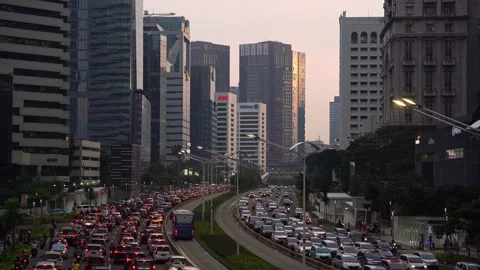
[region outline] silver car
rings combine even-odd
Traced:
[[[350,255],[338,254],[333,258],[332,262],[332,266],[335,268],[340,269],[352,269],[352,270],[356,269],[360,269],[361,266],[356,257]]]
[[[413,252],[413,254],[418,256],[422,259],[429,269],[435,270],[439,269],[439,265],[438,261],[433,254],[423,251],[416,251],[418,252]]]
[[[412,254],[401,254],[399,258],[400,260],[407,270],[422,269],[427,269],[427,265],[425,263],[419,256]]]

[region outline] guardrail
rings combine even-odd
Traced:
[[[260,235],[254,231],[249,227],[244,222],[239,215],[238,210],[237,203],[235,203],[232,208],[232,211],[237,221],[244,230],[251,235],[261,242],[273,248],[282,253],[299,261],[303,261],[302,255],[268,239]],[[329,270],[335,270],[332,266],[328,265],[309,257],[306,257],[306,264],[313,267],[320,269]]]
[[[164,221],[162,225],[165,237],[165,238],[167,242],[171,248],[173,253],[176,255],[184,256],[188,263],[192,266],[199,268],[196,264],[194,264],[192,260],[183,254],[182,254],[181,250],[169,234],[167,228],[167,224],[170,220],[170,216],[174,209],[180,208],[187,203],[199,199],[198,197],[195,198],[191,199],[182,202],[177,205],[170,210],[169,210],[165,216]],[[218,193],[225,192],[225,190],[222,190],[222,191],[214,193],[209,195],[217,194]],[[201,198],[200,199],[204,199],[205,198]]]

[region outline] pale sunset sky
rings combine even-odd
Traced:
[[[239,80],[238,56],[239,44],[252,43],[271,40],[291,44],[293,50],[305,52],[307,57],[306,78],[306,140],[314,140],[320,137],[323,141],[328,142],[329,132],[329,103],[339,91],[339,23],[338,19],[343,10],[347,10],[347,17],[383,16],[383,0],[208,0],[144,0],[144,9],[152,13],[164,13],[173,12],[180,16],[185,16],[190,22],[192,41],[207,41],[230,46],[231,54],[231,69],[230,86],[237,85]]]

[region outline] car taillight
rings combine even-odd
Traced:
[[[154,266],[153,264],[152,269],[155,270],[156,268],[155,264]]]
[[[196,235],[194,234],[194,230],[192,230],[192,236]]]
[[[178,231],[179,230],[175,229],[174,234],[176,237],[178,235]]]
[[[87,249],[89,248],[85,249],[85,252],[88,252],[89,249]]]

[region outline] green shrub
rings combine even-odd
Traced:
[[[20,256],[23,250],[30,250],[30,246],[16,244],[16,246],[15,250],[12,250],[10,246],[7,251],[7,255],[8,256],[4,257],[3,253],[0,253],[0,269],[11,269],[15,260],[17,256]]]
[[[439,262],[444,263],[451,264],[455,264],[460,261],[467,262],[478,263],[476,264],[480,263],[480,260],[476,258],[467,256],[462,254],[456,255],[454,250],[452,256],[448,251],[447,253],[441,252],[436,252],[435,256]]]

